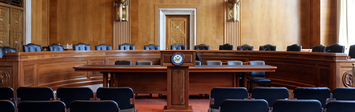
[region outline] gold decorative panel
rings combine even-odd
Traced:
[[[10,45],[12,48],[16,48],[18,51],[22,51],[23,37],[23,12],[22,10],[14,9],[9,10],[11,11],[11,16],[10,23],[11,21],[10,38]]]
[[[9,46],[9,25],[8,27],[9,21],[9,8],[5,7],[1,7],[0,5],[0,46]]]

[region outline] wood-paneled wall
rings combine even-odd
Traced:
[[[81,42],[86,44],[90,44],[92,50],[95,47],[93,46],[101,44],[113,45],[113,0],[50,0],[50,19],[49,17],[50,25],[49,37],[50,43],[65,44],[76,44]]]
[[[32,0],[31,23],[32,24],[31,29],[31,42],[39,45],[46,46],[49,44],[49,13],[49,0]]]
[[[321,37],[320,39],[322,44],[326,45],[330,45],[338,42],[337,35],[337,0],[320,0],[320,5],[321,3],[320,10],[320,15],[321,13],[320,21],[321,27],[320,32]]]

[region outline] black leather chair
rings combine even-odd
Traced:
[[[91,50],[91,45],[88,45],[83,43],[79,43],[75,45],[73,45],[73,49],[76,51],[90,50]]]
[[[71,102],[75,100],[92,100],[94,97],[93,92],[90,88],[84,87],[60,87],[59,89],[58,87],[56,94],[57,94],[57,98],[65,103],[65,105],[70,105]]]
[[[331,98],[330,97],[330,89],[326,87],[299,87],[297,88],[293,91],[293,93],[294,97],[292,98],[301,99],[316,99],[320,101],[323,108],[325,108],[327,99]]]
[[[313,46],[312,51],[313,52],[325,52],[326,46],[325,46],[321,44],[322,45]]]
[[[30,43],[28,44],[23,46],[24,53],[25,52],[41,52],[42,51],[42,47],[40,45],[32,44],[34,43]]]
[[[43,101],[50,100],[54,98],[53,95],[53,90],[51,88],[47,87],[19,87],[17,90],[17,97],[18,97],[20,101]]]
[[[150,45],[145,45],[144,48],[144,50],[160,50],[160,49],[159,45],[149,44]]]
[[[197,61],[201,62],[198,64],[203,65],[202,59],[199,53],[197,51],[196,53],[196,61]]]
[[[119,107],[117,103],[115,101],[109,100],[94,101],[78,100],[74,100],[70,105],[70,112],[117,112],[119,111]]]
[[[269,84],[271,84],[271,80],[264,77],[266,76],[265,73],[266,72],[250,72],[250,76],[249,74],[250,77],[249,82],[250,86],[250,90],[253,90],[254,85],[258,85],[260,84],[272,86]],[[249,65],[265,65],[265,62],[263,61],[249,61]]]
[[[15,112],[15,105],[13,104],[14,103],[8,100],[0,100],[0,112]]]
[[[254,50],[254,46],[251,46],[247,44],[243,44],[245,45],[239,46],[238,45],[237,50]]]
[[[119,50],[135,50],[135,45],[127,44],[129,43],[126,43],[122,44],[118,46]]]
[[[64,51],[64,47],[60,45],[56,44],[53,44],[49,46],[48,45],[49,51]]]
[[[210,95],[210,105],[209,112],[219,112],[219,107],[220,107],[222,102],[226,99],[243,99],[248,98],[248,92],[246,88],[242,87],[216,87],[212,89]]]
[[[278,99],[273,105],[273,111],[271,112],[322,112],[322,108],[321,103],[317,100],[290,100]]]
[[[171,45],[171,50],[187,50],[187,45],[175,44],[173,45]]]
[[[227,43],[228,44],[221,45],[219,46],[219,50],[234,50],[234,45],[231,45]]]
[[[339,87],[340,88],[335,88],[332,93],[333,93],[333,99],[338,100],[355,100],[355,88]]]
[[[326,112],[355,112],[355,101],[343,101],[337,100],[339,101],[332,101],[327,104],[326,108]]]
[[[269,106],[267,101],[263,99],[248,100],[238,99],[225,99],[221,104],[220,108],[220,112],[269,112]]]
[[[153,65],[152,61],[138,61],[137,60],[136,65]]]
[[[294,45],[287,46],[287,51],[299,51],[299,53],[302,49],[302,46],[301,46],[297,44],[292,44]]]
[[[101,44],[96,46],[95,45],[95,50],[112,50],[112,46],[107,45],[103,44]]]
[[[355,58],[355,45],[351,45],[349,49],[349,55],[351,58]]]
[[[206,65],[222,65],[222,62],[220,61],[208,60],[210,61],[206,61]]]
[[[260,46],[259,47],[259,51],[276,51],[277,50],[277,46],[274,46],[270,44],[266,44],[268,45]]]
[[[14,90],[10,87],[0,87],[0,100],[14,100]]]
[[[327,52],[334,53],[344,53],[345,47],[345,46],[340,45],[337,43],[327,46],[325,51]]]
[[[97,90],[97,98],[99,98],[101,100],[112,100],[116,102],[120,107],[120,111],[123,112],[137,112],[137,109],[135,108],[134,101],[134,93],[132,89],[128,87],[110,88],[106,88],[102,87]]]
[[[18,105],[18,112],[65,112],[66,105],[63,102],[59,101],[21,101]]]
[[[210,50],[210,46],[209,45],[202,44],[194,46],[194,50]]]
[[[251,98],[260,99],[265,99],[268,103],[271,108],[273,103],[274,104],[275,101],[279,99],[284,99],[289,98],[289,92],[287,88],[285,87],[256,87],[258,88],[254,88],[251,95]]]
[[[3,47],[3,49],[5,53],[6,54],[7,53],[16,52],[18,51],[14,48],[7,47]]]
[[[115,65],[131,65],[131,62],[126,60],[119,60],[115,62]]]

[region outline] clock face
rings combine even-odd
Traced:
[[[171,60],[174,65],[182,65],[184,61],[184,57],[183,54],[179,53],[175,53],[174,55],[173,53]]]

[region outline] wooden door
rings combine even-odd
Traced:
[[[10,17],[11,15],[10,22],[11,27],[10,30],[10,45],[12,48],[16,48],[18,51],[22,51],[23,47],[23,18],[23,12],[22,10],[14,9],[10,9]]]
[[[190,32],[189,27],[190,25],[189,20],[189,16],[187,15],[169,15],[167,16],[166,17],[166,23],[167,21],[166,28],[166,49],[170,49],[170,45],[176,44],[177,43],[185,45],[187,45],[187,49],[189,49],[189,30]]]
[[[9,46],[9,9],[8,7],[4,7],[0,6],[0,46]]]

